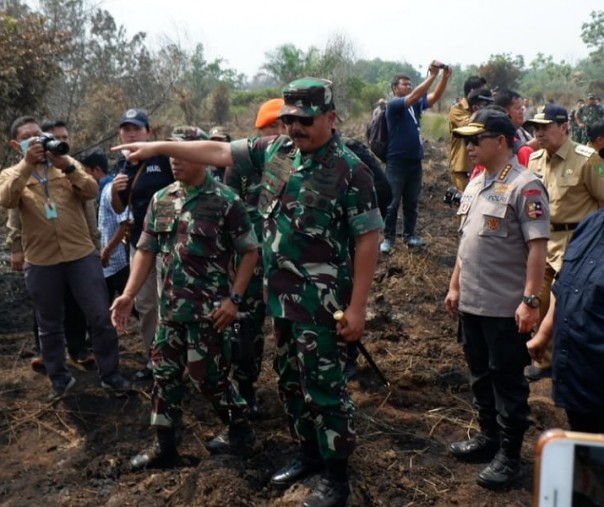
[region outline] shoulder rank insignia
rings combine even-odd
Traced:
[[[575,147],[575,152],[578,154],[589,158],[595,151],[594,149],[582,144],[577,144]]]
[[[504,181],[507,177],[512,167],[511,164],[507,164],[502,170],[498,178],[499,181]]]

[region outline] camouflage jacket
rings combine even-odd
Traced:
[[[163,286],[160,302],[160,318],[165,321],[187,322],[200,320],[210,314],[214,302],[228,296],[229,286],[227,267],[233,253],[243,253],[258,246],[257,239],[243,204],[232,190],[208,176],[201,186],[193,188],[176,182],[154,194],[148,210],[142,235],[137,247],[161,255],[162,261],[161,275]]]
[[[604,120],[604,106],[597,104],[587,104],[579,109],[577,113],[577,119],[587,126],[589,126],[600,120]]]
[[[351,263],[348,246],[350,238],[384,227],[377,205],[372,176],[367,167],[334,135],[330,141],[314,153],[302,155],[286,136],[248,139],[246,153],[233,146],[233,157],[242,174],[255,170],[261,175],[258,185],[256,202],[259,215],[264,219],[263,242],[263,256],[268,311],[273,316],[300,322],[331,326],[335,325],[332,315],[334,311],[345,308],[350,299],[352,286]]]

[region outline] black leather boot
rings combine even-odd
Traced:
[[[228,426],[212,440],[206,444],[206,448],[213,454],[223,453],[241,455],[246,455],[253,451],[253,447],[256,440],[254,431],[248,422],[244,422]]]
[[[339,460],[329,459],[325,461],[326,472],[313,491],[305,499],[303,503],[303,507],[345,507],[350,491],[347,473],[347,468],[348,460]]]
[[[488,463],[495,455],[499,449],[499,435],[492,432],[481,432],[468,440],[451,443],[449,447],[451,452],[456,458],[466,462],[475,463]]]
[[[300,451],[290,463],[273,474],[270,480],[271,485],[280,488],[287,488],[299,481],[311,475],[321,472],[324,466],[323,461],[320,457],[310,457]]]
[[[156,440],[151,447],[142,451],[131,459],[130,463],[133,470],[140,470],[146,468],[171,468],[178,464],[179,460],[179,456],[176,444],[176,434],[174,428],[156,428]]]
[[[480,472],[477,478],[477,483],[481,486],[491,490],[499,490],[508,488],[520,479],[521,474],[520,457],[520,451],[522,443],[522,436],[511,438],[504,436],[501,441],[501,448],[487,467]]]

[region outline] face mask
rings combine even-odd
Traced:
[[[30,143],[34,139],[33,137],[24,140],[20,142],[20,146],[22,154],[25,155],[26,152]]]

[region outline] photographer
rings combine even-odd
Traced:
[[[391,83],[394,98],[389,101],[386,108],[386,116],[388,131],[388,139],[386,176],[391,186],[392,196],[385,219],[384,240],[380,246],[380,251],[388,255],[393,249],[395,240],[398,211],[401,201],[403,208],[403,229],[404,243],[410,248],[421,248],[426,244],[416,233],[419,200],[422,186],[422,161],[424,153],[420,130],[420,119],[422,111],[434,105],[443,95],[452,71],[448,66],[434,59],[430,64],[428,77],[414,89],[409,76],[398,74],[394,76]],[[427,93],[441,70],[442,72],[440,80],[433,92]]]
[[[65,288],[69,288],[83,310],[90,329],[94,353],[101,377],[101,384],[104,388],[121,391],[130,389],[130,384],[118,371],[118,340],[116,332],[111,323],[106,301],[107,297],[99,256],[87,230],[82,204],[83,200],[94,198],[98,188],[94,179],[85,172],[77,161],[66,155],[68,145],[48,136],[44,137],[36,118],[25,116],[14,121],[11,127],[11,147],[24,157],[18,164],[0,172],[0,206],[18,209],[22,221],[25,282],[36,312],[43,358],[52,386],[52,399],[59,399],[76,382],[65,365],[65,341],[63,325]]]

